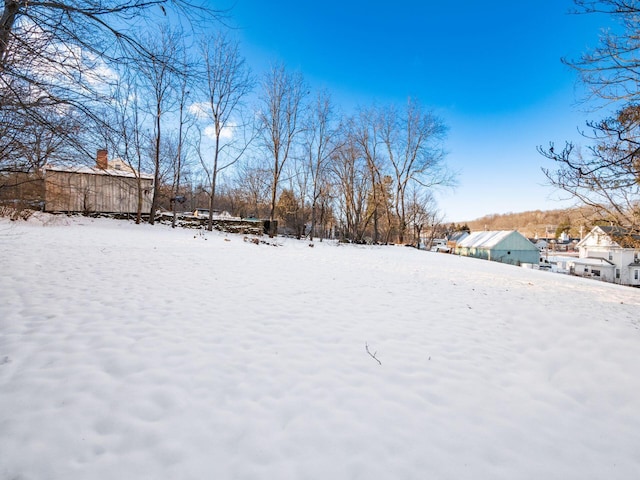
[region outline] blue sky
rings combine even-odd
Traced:
[[[457,189],[439,193],[440,207],[448,221],[472,220],[486,214],[560,208],[572,204],[558,200],[562,195],[548,186],[540,168],[553,166],[536,152],[536,146],[573,140],[583,142],[577,131],[587,119],[602,116],[578,102],[584,97],[574,72],[560,62],[561,57],[574,58],[597,43],[600,31],[610,19],[604,16],[567,14],[573,6],[572,0],[504,0],[470,1],[397,0],[393,2],[332,0],[306,2],[287,0],[231,0],[216,3],[217,8],[232,6],[230,22],[236,26],[242,50],[255,73],[259,75],[275,61],[283,61],[289,69],[301,71],[312,88],[326,88],[343,113],[350,113],[358,106],[403,102],[410,96],[415,97],[438,114],[449,127],[447,164],[459,173]]]

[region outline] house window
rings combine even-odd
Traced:
[[[639,254],[638,252],[634,252],[634,263],[640,263],[639,260],[640,260],[639,258]]]
[[[593,269],[592,272],[593,276],[598,277],[600,276],[600,270]]]
[[[613,259],[613,253],[610,251],[608,254],[608,258],[611,262]]]
[[[637,268],[634,272],[634,278],[635,280],[639,280],[639,274],[640,270],[637,270]]]
[[[615,273],[616,277],[616,279],[620,279],[620,269],[616,269]]]

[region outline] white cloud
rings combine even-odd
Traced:
[[[200,119],[203,119],[207,117],[208,104],[205,102],[197,102],[190,105],[188,109],[190,113]]]
[[[200,119],[210,119],[209,112],[210,105],[206,102],[195,102],[188,107],[189,112],[197,118]],[[237,127],[236,122],[229,122],[227,125],[223,126],[220,137],[223,140],[231,140],[234,136],[234,131]],[[208,124],[203,131],[204,135],[210,139],[215,140],[216,136],[215,127],[213,124]]]
[[[221,140],[229,140],[233,139],[234,135],[234,131],[237,126],[236,124],[232,122],[222,128],[220,136]],[[204,132],[205,136],[215,141],[216,135],[215,126],[212,124],[205,127]]]

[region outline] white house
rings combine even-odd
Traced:
[[[572,261],[567,262],[570,272],[577,275],[593,277],[601,280],[624,285],[640,286],[640,235],[634,235],[624,228],[611,226],[595,226],[577,245],[579,252],[579,258]]]

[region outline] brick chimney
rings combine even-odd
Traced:
[[[108,168],[108,151],[105,149],[101,149],[97,150],[96,161],[96,167],[105,170]]]

